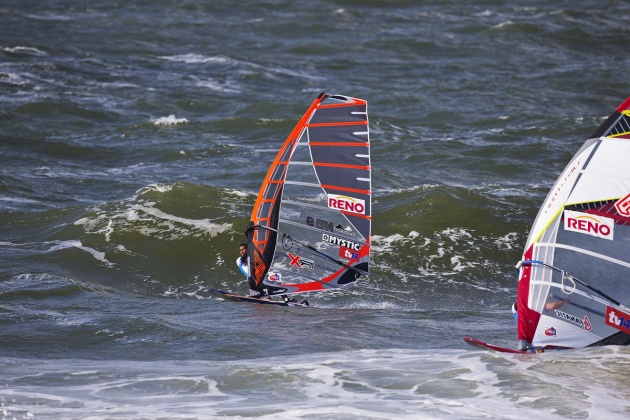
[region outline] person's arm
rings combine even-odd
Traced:
[[[549,311],[557,309],[565,304],[570,303],[570,299],[562,299],[562,300],[551,302],[547,302],[545,305],[545,309]]]

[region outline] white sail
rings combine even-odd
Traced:
[[[519,346],[576,348],[594,345],[630,343],[630,262],[630,111],[629,97],[579,150],[564,170],[547,196],[536,218],[529,235],[520,269],[517,301]]]

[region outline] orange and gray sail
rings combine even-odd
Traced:
[[[311,105],[288,137],[275,158],[265,178],[256,201],[247,233],[249,245],[248,254],[250,261],[250,288],[268,294],[289,294],[338,289],[357,280],[360,275],[367,275],[369,268],[371,216],[371,170],[367,102],[356,98],[322,93]]]

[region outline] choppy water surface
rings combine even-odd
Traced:
[[[611,347],[531,356],[489,354],[466,346],[461,337],[469,335],[512,348],[517,335],[509,309],[516,293],[514,269],[537,209],[561,169],[588,136],[630,93],[627,82],[630,5],[610,1],[508,2],[310,1],[181,2],[163,1],[123,3],[26,0],[0,4],[0,378],[0,418],[251,418],[515,418],[530,417],[595,418],[630,415],[626,389],[630,355],[626,348]],[[225,301],[204,291],[208,288],[246,291],[233,263],[261,181],[278,148],[306,108],[321,91],[359,97],[369,101],[374,194],[373,269],[369,279],[335,294],[309,296],[312,308],[270,308]]]

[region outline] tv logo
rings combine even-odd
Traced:
[[[617,309],[607,306],[606,311],[606,315],[604,319],[606,324],[617,329],[626,333],[630,333],[630,315]]]
[[[343,258],[355,261],[359,261],[359,251],[357,250],[353,250],[346,247],[340,247],[339,250],[339,256]]]

